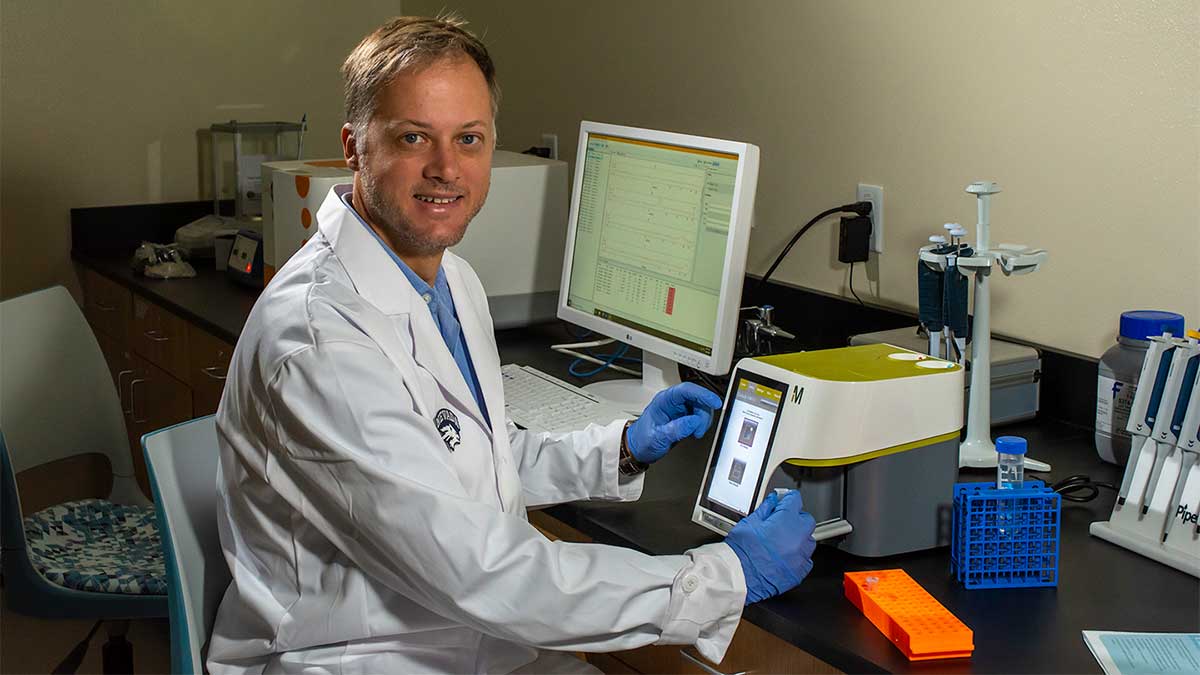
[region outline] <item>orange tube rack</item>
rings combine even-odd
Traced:
[[[973,632],[901,569],[844,573],[844,587],[847,598],[911,661],[969,657],[973,651]]]

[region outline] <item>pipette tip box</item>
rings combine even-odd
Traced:
[[[951,571],[967,589],[1057,586],[1060,545],[1061,500],[1059,495],[1038,480],[1026,480],[1023,489],[997,489],[994,483],[960,483],[955,486],[953,505],[953,522],[951,552]]]
[[[844,573],[844,588],[846,597],[911,661],[970,657],[973,651],[973,632],[904,571],[900,569]]]

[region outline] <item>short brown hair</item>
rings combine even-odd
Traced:
[[[345,108],[347,122],[362,130],[374,115],[379,94],[395,76],[408,69],[425,67],[443,58],[468,57],[479,67],[489,87],[493,118],[498,110],[500,92],[495,76],[495,68],[485,46],[465,28],[466,22],[453,14],[447,14],[435,18],[407,16],[393,18],[365,37],[349,55],[341,68],[345,83]]]

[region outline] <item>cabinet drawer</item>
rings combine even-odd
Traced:
[[[234,347],[189,323],[188,332],[189,364],[190,385],[193,393],[193,417],[199,417],[214,413],[219,405]]]
[[[131,375],[127,380],[124,402],[126,409],[126,424],[129,435],[136,478],[144,493],[150,497],[149,483],[140,439],[145,434],[192,418],[192,396],[190,388],[186,384],[139,356],[133,355],[131,359]]]
[[[81,279],[84,296],[84,305],[83,309],[85,316],[96,332],[101,333],[115,340],[122,346],[127,345],[132,302],[132,295],[129,289],[89,269],[83,269]]]
[[[183,382],[189,381],[188,364],[188,331],[186,322],[163,308],[141,297],[134,297],[132,305],[132,317],[130,325],[130,342],[133,352],[163,369]]]

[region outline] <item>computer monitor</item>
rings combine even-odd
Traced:
[[[679,382],[678,363],[718,376],[729,371],[733,355],[759,163],[759,148],[747,143],[584,121],[581,125],[557,317],[637,347],[643,350],[642,379],[600,382],[587,386],[591,392],[639,411],[659,389]]]

